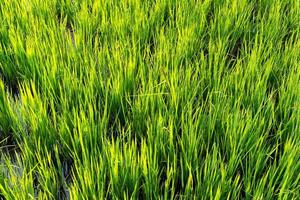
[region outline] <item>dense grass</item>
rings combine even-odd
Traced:
[[[170,0],[110,0],[0,0],[0,199],[122,199],[300,199],[300,10],[300,0],[188,0],[184,1]]]

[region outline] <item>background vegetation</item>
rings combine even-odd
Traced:
[[[204,199],[300,199],[300,18],[300,0],[155,0],[73,0],[0,0],[0,199]]]

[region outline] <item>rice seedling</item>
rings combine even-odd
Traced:
[[[188,0],[184,1],[170,0],[143,1],[139,0],[108,1],[102,0],[55,0],[51,1],[33,0],[0,0],[0,199],[300,199],[300,1],[294,0],[281,1],[277,0]]]

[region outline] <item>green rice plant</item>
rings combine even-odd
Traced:
[[[55,0],[51,1],[33,0],[0,0],[0,199],[252,199],[300,199],[299,141],[300,137],[300,2],[296,0],[281,1],[277,0],[190,0],[184,1],[168,0],[146,1],[136,0],[113,1],[97,0]]]

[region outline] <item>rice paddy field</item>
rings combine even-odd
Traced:
[[[0,0],[0,200],[55,199],[213,199],[217,200],[234,199],[300,199],[300,0],[292,0],[109,0]]]

